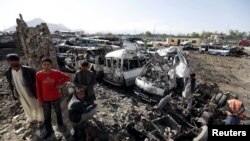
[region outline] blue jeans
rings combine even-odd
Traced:
[[[44,102],[42,108],[43,106],[44,118],[44,122],[45,128],[47,132],[52,132],[53,130],[51,122],[51,109],[53,105],[57,118],[57,124],[60,125],[58,126],[63,125],[63,120],[61,110],[60,103],[60,99],[53,101]]]
[[[227,116],[225,120],[224,120],[227,126],[228,125],[239,125],[240,124],[240,120],[235,116]]]

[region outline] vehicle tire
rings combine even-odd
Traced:
[[[203,125],[201,128],[202,130],[199,135],[194,138],[193,137],[193,141],[207,141],[208,139],[208,129],[207,125]]]
[[[226,95],[222,95],[222,96],[219,101],[218,104],[219,108],[220,107],[224,106],[226,102],[228,97]]]
[[[219,101],[222,96],[222,94],[220,93],[218,93],[215,98],[216,99],[214,99],[216,104],[218,104]]]

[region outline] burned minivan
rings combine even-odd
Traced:
[[[141,71],[141,67],[145,64],[145,60],[144,58],[140,58],[135,51],[131,50],[124,49],[120,49],[109,53],[105,55],[104,75],[103,80],[111,84],[118,86],[124,86],[128,87],[134,84],[135,83],[135,79]]]
[[[104,47],[95,46],[97,47],[90,47],[88,48],[86,53],[85,56],[85,60],[89,62],[90,66],[90,69],[96,73],[96,75],[98,78],[103,76],[103,70],[105,58],[105,56],[107,53],[112,51],[113,49],[110,47],[102,46]]]
[[[148,61],[146,65],[144,65],[141,72],[137,77],[135,81],[135,86],[134,93],[140,97],[141,98],[149,102],[157,102],[162,98],[168,94],[173,91],[178,87],[184,87],[183,82],[184,84],[184,79],[188,77],[189,75],[189,69],[187,63],[187,62],[181,51],[178,47],[171,47],[169,48],[161,49],[157,51],[156,55],[149,61]]]

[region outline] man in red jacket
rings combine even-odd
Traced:
[[[57,122],[59,129],[59,130],[64,131],[66,130],[66,126],[63,123],[62,112],[61,114],[60,99],[61,95],[58,88],[66,82],[70,80],[70,77],[66,74],[60,71],[52,69],[52,60],[48,58],[43,58],[41,62],[42,62],[42,67],[43,69],[36,74],[36,81],[37,95],[40,105],[42,105],[44,114],[44,123],[46,131],[42,136],[43,139],[45,139],[53,134],[53,130],[51,122],[51,106],[52,104],[54,108],[56,113],[57,118]]]

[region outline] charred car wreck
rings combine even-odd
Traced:
[[[140,97],[141,98],[149,102],[157,102],[166,95],[170,94],[172,92],[176,92],[174,93],[181,96],[185,89],[184,82],[187,77],[189,77],[189,70],[187,62],[180,49],[176,47],[172,47],[164,49],[158,50],[154,57],[149,61],[147,63],[142,69],[140,75],[136,78],[135,82],[135,86],[134,93]]]
[[[145,62],[145,58],[144,57],[140,58],[135,51],[128,50],[124,49],[120,49],[109,53],[105,56],[104,75],[103,80],[111,84],[118,86],[126,86],[128,87],[134,84],[135,80],[135,79],[141,71],[141,68]]]
[[[152,111],[145,114],[141,114],[134,118],[131,122],[127,124],[127,131],[136,138],[136,140],[162,141],[173,141],[171,140],[180,141],[185,140],[202,141],[206,141],[208,136],[208,126],[206,125],[212,124],[223,125],[223,118],[222,110],[217,110],[223,108],[227,100],[230,96],[230,94],[222,94],[220,93],[216,94],[208,92],[203,92],[199,91],[193,95],[193,103],[191,113],[190,115],[183,114],[187,106],[187,103],[177,96],[169,95],[165,96],[152,110]]]
[[[86,55],[85,53],[84,58],[88,63],[89,61],[90,67],[90,69],[96,73],[97,78],[102,78],[103,76],[104,65],[105,57],[106,54],[113,51],[113,50],[117,50],[115,49],[120,47],[113,47],[113,45],[107,46],[109,45],[104,45],[106,46],[101,46],[89,47],[87,50]]]
[[[124,41],[123,43],[123,47],[124,49],[117,50],[106,54],[105,58],[104,71],[104,75],[103,80],[113,85],[119,86],[123,86],[128,87],[134,85],[135,81],[135,79],[139,74],[141,71],[142,66],[146,63],[147,59],[146,59],[145,55],[139,53],[139,46],[133,43],[128,41]]]
[[[71,73],[75,73],[77,69],[76,66],[76,60],[77,52],[79,52],[76,46],[67,46],[63,45],[65,46],[56,46],[57,62],[58,60],[59,69],[64,72]],[[83,47],[82,50],[84,50]]]

